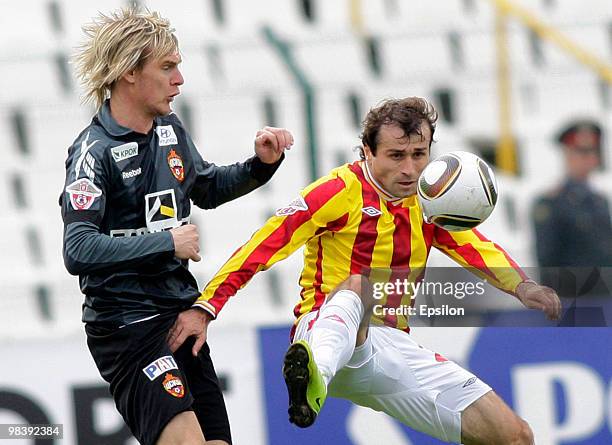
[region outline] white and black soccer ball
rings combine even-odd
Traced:
[[[418,198],[425,220],[449,231],[461,231],[471,229],[483,222],[491,213],[496,205],[498,194],[496,181],[493,172],[486,162],[472,153],[461,151],[453,151],[440,156],[428,164],[421,174],[418,180],[417,192]]]

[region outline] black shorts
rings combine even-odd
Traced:
[[[89,324],[85,326],[88,346],[101,375],[110,385],[110,390],[118,410],[136,438],[144,445],[154,445],[166,424],[176,415],[184,411],[193,410],[196,415],[207,440],[224,440],[231,444],[231,436],[228,417],[223,397],[210,355],[208,344],[204,345],[197,358],[190,352],[194,341],[191,337],[172,355],[165,339],[178,314],[174,313],[161,315],[149,320],[132,324],[119,329],[112,329]]]

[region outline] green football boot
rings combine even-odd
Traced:
[[[324,403],[327,393],[327,388],[314,360],[310,347],[306,341],[300,340],[292,344],[288,349],[285,355],[283,367],[283,375],[288,390],[289,400],[289,421],[299,427],[306,428],[313,424]]]

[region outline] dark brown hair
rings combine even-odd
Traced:
[[[388,99],[383,101],[369,111],[362,123],[363,131],[361,135],[362,146],[359,151],[361,159],[365,159],[365,155],[363,147],[367,145],[370,149],[373,155],[376,155],[379,131],[382,125],[396,124],[403,129],[405,135],[417,134],[421,135],[421,124],[423,121],[427,122],[430,128],[433,142],[433,137],[435,130],[438,115],[434,108],[427,100],[417,97],[409,97],[401,99]]]

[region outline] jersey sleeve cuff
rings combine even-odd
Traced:
[[[256,156],[253,157],[251,167],[250,173],[252,177],[261,183],[265,183],[272,177],[283,161],[286,155],[283,153],[278,161],[272,164],[267,164],[263,162]]]
[[[207,302],[203,300],[199,301],[196,301],[192,306],[192,307],[196,307],[206,311],[207,312],[216,320],[217,316],[216,310],[212,305]]]
[[[513,291],[512,292],[513,295],[518,298],[518,292],[517,292],[520,285],[526,283],[537,285],[538,283],[532,279],[528,278],[526,278],[521,281],[515,286]]]

